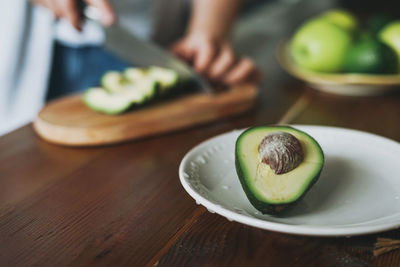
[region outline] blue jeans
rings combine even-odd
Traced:
[[[82,91],[90,87],[99,86],[101,76],[107,71],[113,70],[120,71],[131,65],[109,53],[100,47],[96,46],[71,47],[55,42],[53,61],[47,95],[47,100],[51,100],[68,94]]]

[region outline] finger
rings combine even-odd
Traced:
[[[78,10],[76,0],[65,0],[64,2],[63,0],[64,8],[64,16],[69,20],[73,27],[77,29],[77,30],[81,30],[81,21]]]
[[[232,67],[235,62],[236,59],[233,50],[228,46],[223,46],[218,56],[209,68],[208,74],[211,79],[218,79],[222,77],[224,73],[225,73]]]
[[[32,0],[33,3],[38,5],[42,5],[42,6],[52,10],[53,11],[52,5],[52,1],[48,0]]]
[[[179,42],[175,44],[169,49],[180,58],[186,61],[190,62],[193,58],[193,50],[188,47],[184,42]]]
[[[34,4],[41,5],[49,9],[52,9],[49,4],[49,0],[32,0],[32,1]]]
[[[260,70],[256,69],[249,77],[249,81],[252,82],[258,83],[262,82],[263,78],[262,74]]]
[[[101,13],[101,21],[104,25],[109,26],[111,26],[116,20],[116,15],[113,8],[109,2],[108,0],[86,0],[86,2],[90,5],[94,6],[94,7],[98,8]]]
[[[224,78],[224,82],[230,85],[232,85],[238,83],[243,82],[252,75],[256,72],[256,68],[252,60],[248,59],[249,58],[245,58],[240,60],[238,64],[231,70],[227,74]]]
[[[58,1],[48,0],[41,0],[43,1],[37,0],[32,1],[36,4],[39,4],[52,11],[55,17],[57,18],[61,16],[62,14],[61,8],[60,8],[58,3],[56,2]]]
[[[53,12],[57,19],[63,16],[63,9],[61,4],[59,0],[55,1],[51,0],[47,0],[48,5]]]
[[[181,57],[183,57],[188,54],[188,50],[183,42],[178,42],[174,44],[169,48],[175,54]]]
[[[198,47],[196,53],[195,51],[194,65],[195,69],[200,73],[205,72],[205,71],[211,62],[215,54],[215,47],[210,43],[206,43],[199,47]]]

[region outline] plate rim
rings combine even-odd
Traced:
[[[366,225],[354,224],[333,226],[313,225],[293,225],[269,221],[237,213],[212,202],[202,196],[194,190],[191,187],[185,180],[184,169],[189,158],[194,153],[207,143],[223,136],[231,134],[237,131],[241,132],[248,128],[236,129],[216,135],[201,142],[189,150],[182,159],[179,168],[179,177],[181,184],[187,193],[195,200],[196,204],[204,206],[209,212],[217,214],[224,217],[230,221],[235,221],[250,226],[266,230],[295,235],[316,236],[322,237],[343,236],[353,236],[369,234],[400,228],[400,220],[385,222],[373,225]],[[301,124],[291,124],[290,126],[304,130],[301,128],[325,129],[333,129],[341,131],[346,131],[369,136],[387,142],[392,142],[399,146],[399,142],[383,136],[364,131],[341,127]]]

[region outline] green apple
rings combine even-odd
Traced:
[[[306,22],[296,32],[291,43],[291,54],[294,61],[297,65],[305,69],[321,72],[338,72],[342,70],[346,53],[352,43],[352,34],[348,31],[324,19],[317,18]]]
[[[352,32],[354,32],[357,28],[359,23],[357,18],[355,15],[348,11],[343,9],[333,9],[323,13],[320,18],[326,19],[328,21],[336,25]]]
[[[400,71],[400,20],[397,20],[392,22],[387,25],[380,31],[379,36],[380,40],[385,43],[389,46],[396,52],[399,65],[398,71],[399,69]]]

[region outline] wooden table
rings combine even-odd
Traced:
[[[208,138],[236,128],[277,123],[310,124],[337,126],[368,131],[400,141],[400,94],[367,98],[340,97],[316,92],[287,76],[273,63],[274,53],[271,46],[267,57],[260,57],[267,66],[267,78],[261,89],[260,101],[255,109],[243,115],[165,135],[117,145],[97,148],[69,148],[49,144],[40,139],[33,131],[32,126],[28,125],[0,138],[0,266],[145,266],[371,266],[400,266],[400,250],[390,252],[377,257],[373,256],[373,250],[377,237],[400,239],[400,230],[351,238],[322,238],[290,235],[262,230],[229,221],[219,215],[209,213],[204,207],[196,205],[194,200],[185,192],[178,179],[178,166],[182,158],[189,149]],[[273,13],[295,24],[307,15],[302,8],[295,8],[284,16],[280,9]],[[279,31],[270,31],[265,37],[268,43],[275,44],[279,36],[269,37],[285,29],[279,27]],[[256,39],[246,39],[247,47],[260,41]],[[267,24],[253,21],[262,28]],[[309,1],[311,7],[316,6],[316,1]],[[255,27],[241,29],[245,33]],[[251,48],[256,52],[263,50]]]
[[[234,222],[230,222],[223,217],[209,213],[203,206],[197,206],[183,189],[178,178],[178,165],[186,152],[201,141],[213,136],[235,128],[280,122],[339,126],[369,131],[400,141],[400,96],[396,95],[368,98],[354,98],[334,96],[315,92],[285,76],[285,82],[277,89],[263,88],[258,106],[252,111],[237,117],[210,124],[165,135],[124,144],[98,148],[70,148],[48,144],[37,137],[29,125],[0,138],[0,266],[33,266],[96,265],[109,266],[122,265],[139,266],[148,265],[171,266],[346,266],[394,266],[400,264],[400,249],[374,258],[372,253],[377,237],[400,238],[400,230],[351,238],[323,238],[289,235],[257,229]]]

